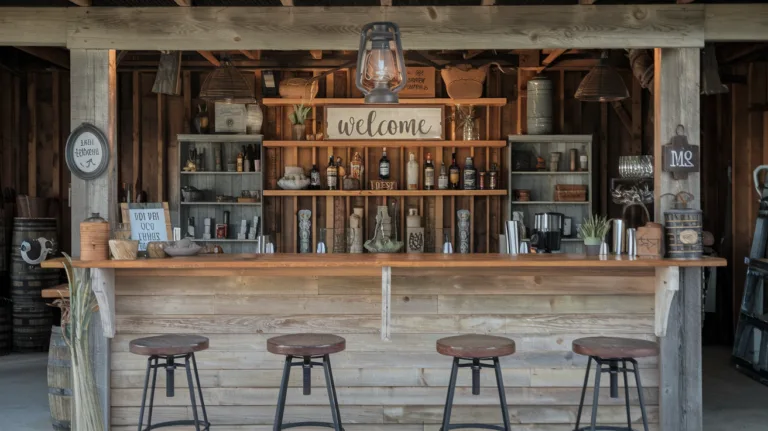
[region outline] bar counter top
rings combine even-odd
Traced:
[[[650,268],[673,267],[709,267],[726,266],[728,262],[724,258],[678,259],[631,257],[624,255],[612,255],[600,257],[592,257],[581,254],[532,254],[513,256],[502,254],[358,254],[354,255],[346,254],[226,254],[158,259],[116,260],[105,260],[87,261],[73,260],[73,266],[82,268],[125,269],[248,269],[271,268],[377,268],[385,267],[398,268],[532,268],[555,267],[582,268]],[[53,268],[62,266],[62,259],[53,259],[42,263],[43,268]]]

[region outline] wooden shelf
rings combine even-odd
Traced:
[[[181,142],[192,142],[207,143],[214,142],[218,143],[222,142],[237,143],[253,143],[261,141],[263,139],[263,135],[257,134],[179,134],[176,139]]]
[[[366,196],[391,196],[393,197],[406,196],[506,196],[507,190],[390,190],[343,190],[339,191],[323,190],[264,190],[264,196]]]
[[[469,141],[422,140],[409,140],[405,141],[399,140],[330,140],[326,141],[264,141],[263,145],[267,148],[290,147],[332,147],[336,148],[353,147],[369,147],[378,148],[382,147],[395,148],[403,147],[407,148],[430,147],[483,147],[502,148],[506,146],[506,141],[483,141],[479,140]]]
[[[250,240],[252,239],[246,239],[242,240],[238,239],[219,239],[213,238],[211,239],[191,239],[192,241],[197,242],[216,242],[239,243],[255,243],[259,241],[256,239]]]
[[[261,175],[261,172],[239,172],[217,171],[212,171],[190,172],[182,171],[181,174],[184,175]]]
[[[511,204],[516,205],[588,205],[592,203],[588,201],[578,202],[556,201],[512,201]]]
[[[261,202],[257,202],[253,203],[247,202],[242,203],[240,202],[181,202],[181,205],[209,205],[232,206],[257,206],[261,205]]]
[[[440,98],[428,98],[422,99],[400,98],[398,105],[442,105],[446,106],[465,105],[502,106],[507,104],[507,98],[484,98],[462,99]],[[309,106],[338,105],[364,105],[364,99],[360,98],[316,98],[310,101],[297,98],[263,98],[262,103],[266,106],[283,106],[303,104]]]
[[[590,143],[592,140],[592,135],[508,135],[508,141],[515,143]]]
[[[552,175],[587,175],[591,173],[588,171],[558,171],[554,172],[546,171],[513,171],[510,175],[541,175],[545,176]]]

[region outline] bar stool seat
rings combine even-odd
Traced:
[[[574,340],[573,345],[573,352],[587,356],[597,356],[605,359],[612,358],[630,358],[653,357],[658,356],[659,352],[659,347],[656,343],[645,340],[611,337],[588,337]]]
[[[641,412],[644,431],[649,431],[648,422],[645,407],[643,388],[638,370],[637,358],[658,356],[659,352],[658,344],[646,340],[612,337],[588,337],[579,339],[573,341],[573,353],[589,356],[581,397],[576,419],[575,431],[633,431],[630,407],[630,394],[628,372],[634,374],[637,388],[639,405]],[[619,398],[618,379],[619,375],[623,373],[627,427],[605,426],[597,426],[596,421],[600,390],[601,374],[609,374],[611,398]],[[581,416],[583,410],[592,362],[596,364],[593,395],[591,422],[589,426],[579,428]],[[628,367],[628,363],[632,364],[632,368]]]
[[[481,334],[468,334],[443,338],[437,341],[437,350],[441,355],[463,358],[484,358],[501,357],[511,355],[515,353],[515,342],[505,337],[485,335]]]
[[[209,345],[209,339],[198,335],[168,334],[158,336],[135,339],[130,342],[129,347],[130,352],[135,354],[148,356],[157,355],[161,356],[176,355],[181,355],[200,351],[208,349]]]
[[[196,335],[176,334],[166,334],[157,336],[134,339],[129,344],[130,352],[139,355],[148,356],[148,359],[138,426],[138,431],[147,431],[165,427],[185,426],[192,425],[196,431],[208,431],[211,425],[208,420],[195,357],[195,352],[206,350],[209,346],[208,338]],[[176,420],[153,424],[152,420],[158,369],[164,369],[166,376],[166,397],[175,397],[174,375],[177,368],[185,369],[193,416],[193,420]],[[150,385],[150,374],[152,378],[151,389],[149,393],[148,418],[147,426],[144,428],[144,414],[147,403],[147,396]],[[196,392],[199,397],[200,409],[202,413],[202,420],[198,415]]]
[[[346,340],[342,337],[331,334],[291,334],[289,335],[279,336],[268,339],[267,346],[268,351],[274,354],[298,356],[319,356],[341,352],[346,348]]]
[[[273,354],[286,355],[273,427],[273,431],[281,431],[289,428],[304,427],[322,427],[331,428],[337,431],[344,431],[341,418],[331,365],[330,354],[341,352],[346,349],[346,339],[332,334],[322,334],[300,333],[273,337],[267,340],[267,350]],[[301,367],[303,371],[303,395],[311,395],[311,370],[316,366],[323,367],[332,418],[332,422],[306,421],[283,424],[291,367]]]
[[[457,429],[475,428],[503,431],[511,431],[511,427],[499,358],[505,356],[515,354],[515,342],[505,337],[476,334],[466,334],[439,339],[436,343],[436,350],[443,355],[453,357],[453,364],[449,381],[447,397],[445,403],[441,431],[447,431]],[[451,424],[450,421],[459,368],[470,368],[472,372],[472,395],[480,395],[480,371],[484,368],[492,368],[495,372],[503,425],[467,423],[463,424]]]

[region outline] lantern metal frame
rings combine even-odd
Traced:
[[[357,63],[357,69],[355,81],[356,86],[365,96],[365,103],[374,104],[395,104],[399,102],[397,93],[406,87],[407,79],[406,69],[399,26],[391,22],[373,22],[362,27],[361,32]],[[371,41],[371,50],[378,49],[384,49],[391,50],[390,43],[394,41],[396,49],[396,59],[401,77],[400,83],[392,89],[389,84],[377,83],[373,89],[369,89],[363,86],[362,79],[367,58],[367,42]]]

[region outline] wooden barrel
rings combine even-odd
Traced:
[[[11,306],[10,302],[6,302],[0,297],[0,356],[6,355],[10,353],[12,349],[12,327]]]
[[[47,377],[48,383],[48,395],[52,426],[55,431],[67,431],[71,429],[72,389],[72,364],[69,349],[62,335],[62,328],[59,326],[52,327],[48,357]]]
[[[50,335],[50,329],[53,324],[53,312],[41,296],[41,291],[46,288],[54,287],[60,283],[61,270],[56,269],[43,269],[38,265],[28,265],[21,257],[20,246],[23,241],[37,242],[37,239],[42,237],[54,241],[56,240],[56,219],[50,218],[15,218],[12,238],[11,255],[11,290],[13,329],[13,350],[19,352],[47,351]]]
[[[701,210],[685,209],[679,210],[669,210],[664,212],[665,224],[667,257],[674,258],[698,258],[702,257],[703,251],[702,232],[703,220],[703,214]]]

